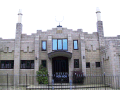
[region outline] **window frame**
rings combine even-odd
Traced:
[[[101,66],[100,62],[95,62],[96,66],[96,68],[100,68]],[[99,63],[99,66],[97,66],[98,64],[96,63]]]
[[[63,50],[63,39],[57,39],[57,50]],[[58,40],[62,40],[62,49],[58,49]]]
[[[0,69],[14,69],[14,60],[0,60]],[[4,61],[4,68],[1,68],[2,65],[1,61]],[[9,67],[6,67],[7,63],[6,65],[6,61],[9,61],[8,66],[9,64]],[[12,67],[12,63],[13,61],[13,65]],[[10,65],[10,63],[11,64],[11,68]]]
[[[41,49],[42,51],[47,51],[47,40],[42,40],[41,47]],[[44,50],[43,47],[43,42],[46,42],[46,49]]]
[[[48,68],[47,67],[47,60],[41,60],[41,64],[44,68]],[[46,66],[46,67],[44,67],[42,61],[45,61],[46,63],[45,62]]]
[[[66,38],[60,39],[56,39],[57,41],[57,50],[53,50],[53,40],[56,38],[52,39],[52,51],[62,50],[66,51],[68,51],[68,39]],[[63,39],[66,39],[67,41],[67,49],[65,50],[63,48]],[[58,49],[58,40],[62,40],[62,49]]]
[[[86,62],[86,68],[90,68],[90,62]],[[87,67],[87,63],[89,63],[89,67]]]
[[[74,50],[78,50],[78,40],[73,40],[73,48]],[[74,41],[77,41],[77,49],[74,49]]]
[[[20,60],[20,69],[30,69],[34,69],[34,66],[33,68],[31,67],[32,61],[33,61],[34,64],[33,64],[35,67],[34,63],[35,64],[34,60],[25,60]],[[25,61],[25,68],[23,68],[21,63],[23,62],[21,61]],[[27,66],[27,61],[30,61],[30,68],[28,67]]]
[[[79,68],[79,59],[75,59],[74,58],[74,68]],[[75,62],[78,60],[78,64],[77,67]]]

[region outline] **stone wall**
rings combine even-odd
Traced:
[[[34,84],[34,77],[35,79],[34,73],[34,69],[20,69],[20,74],[19,78],[20,80],[19,84],[24,85],[26,84],[26,73],[27,75],[27,84]]]
[[[14,69],[0,69],[0,85],[7,85],[7,73],[8,75],[8,84],[10,85],[14,85]]]

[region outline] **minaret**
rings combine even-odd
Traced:
[[[15,43],[14,56],[14,85],[18,85],[19,83],[19,77],[18,74],[19,76],[20,64],[20,44],[21,40],[22,28],[22,22],[21,24],[22,19],[22,15],[21,10],[19,10],[18,15],[18,22],[16,24],[16,32]]]
[[[103,28],[103,22],[101,20],[101,13],[99,9],[100,8],[96,8],[97,21],[97,33],[98,31],[99,38],[104,37]]]
[[[96,8],[97,20],[97,26],[98,38],[99,42],[100,54],[100,58],[102,70],[102,75],[104,72],[104,66],[102,56],[102,51],[105,46],[104,36],[103,27],[103,22],[101,20],[101,13],[99,9],[100,8]]]

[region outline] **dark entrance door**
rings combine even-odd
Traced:
[[[60,82],[64,83],[68,83],[69,81],[68,73],[69,75],[68,70],[69,72],[68,63],[68,58],[64,57],[56,57],[52,59],[52,64],[53,78],[55,83],[62,83]]]

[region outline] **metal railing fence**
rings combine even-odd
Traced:
[[[118,89],[119,90],[120,88],[120,76],[104,75],[106,74],[102,75],[88,75],[84,76],[80,75],[76,75],[75,77],[71,76],[67,76],[63,75],[65,76],[59,75],[58,77],[57,74],[54,80],[53,77],[54,75],[51,76],[47,75],[36,76],[32,75],[12,75],[6,74],[8,75],[0,75],[0,86],[6,86],[7,90],[9,90],[9,87],[14,86],[12,87],[16,87],[14,84],[14,78],[16,77],[18,78],[19,76],[19,85],[17,85],[17,87],[25,87],[25,90],[40,89],[49,89],[47,90],[56,89],[69,89],[67,90],[71,89],[72,90],[72,89],[89,88],[105,88],[103,89],[107,90],[107,88],[111,88],[110,87],[114,89]],[[35,81],[37,77],[41,77],[39,78],[45,82],[40,82],[35,84],[35,82],[33,81]],[[60,82],[57,82],[58,81]]]

